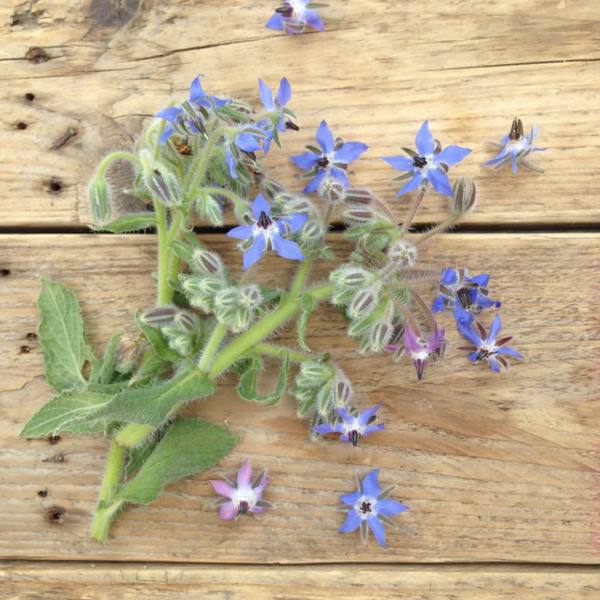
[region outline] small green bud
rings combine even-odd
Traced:
[[[416,247],[406,242],[400,241],[389,248],[388,253],[388,257],[392,260],[398,262],[400,266],[407,266],[411,267],[415,265],[418,257],[418,251]]]
[[[393,331],[391,325],[388,323],[384,322],[382,323],[377,323],[371,332],[370,341],[370,350],[374,352],[380,351],[387,342]]]
[[[144,182],[146,186],[157,200],[165,206],[170,207],[176,206],[182,204],[183,196],[178,179],[174,174],[170,172],[166,166],[157,163],[150,159],[144,161],[145,166],[144,173]]]
[[[220,257],[216,253],[206,250],[196,249],[193,256],[194,262],[200,271],[209,275],[216,275],[221,276],[225,269],[225,267]]]
[[[322,416],[328,419],[332,416],[333,408],[332,404],[333,400],[331,392],[332,388],[332,384],[328,385],[323,385],[317,394],[316,401],[318,413]]]
[[[180,310],[175,316],[174,321],[177,326],[181,332],[186,333],[198,334],[201,331],[200,324],[196,316],[188,311]]]
[[[158,326],[172,323],[178,311],[177,307],[167,306],[163,306],[151,310],[145,313],[141,317],[142,321],[154,327],[158,327]]]
[[[355,293],[355,289],[348,289],[340,288],[342,289],[335,290],[332,296],[331,301],[334,305],[346,304],[352,299]]]
[[[366,208],[357,208],[345,211],[342,215],[343,219],[351,223],[368,223],[373,219],[374,215],[373,211]]]
[[[372,193],[368,190],[364,189],[354,189],[350,188],[350,189],[345,190],[344,197],[344,201],[351,203],[362,205],[370,205],[373,201],[374,197]]]
[[[89,187],[90,210],[95,223],[102,226],[106,224],[110,220],[112,212],[111,208],[110,189],[106,181],[100,177],[92,180]]]
[[[333,383],[333,403],[339,408],[347,407],[353,392],[352,386],[345,376],[339,373]]]
[[[240,291],[240,299],[242,306],[250,309],[254,309],[261,305],[263,301],[262,295],[258,286],[253,284],[249,284],[242,287]]]
[[[371,278],[371,274],[363,268],[355,266],[341,268],[331,273],[330,279],[341,286],[347,288],[354,288],[363,287],[369,283]]]
[[[319,194],[326,202],[335,203],[339,202],[344,196],[344,191],[345,191],[343,183],[338,179],[331,177],[327,177],[321,184],[319,188]]]
[[[473,209],[476,199],[476,187],[474,183],[471,179],[464,177],[460,177],[455,183],[453,187],[454,198],[452,200],[452,210],[457,215],[465,215]]]
[[[363,290],[357,293],[349,306],[348,312],[350,317],[354,319],[359,319],[368,315],[377,307],[378,295],[378,290],[375,289],[371,290]]]
[[[200,280],[200,290],[208,294],[214,295],[218,293],[222,289],[224,284],[221,280],[213,278],[207,278]]]
[[[228,310],[239,306],[240,302],[240,296],[239,291],[237,287],[226,287],[217,293],[215,297],[215,306],[219,309],[224,309]]]
[[[300,372],[306,378],[314,383],[324,383],[330,379],[333,373],[332,367],[322,363],[314,361],[309,361],[301,363]]]
[[[309,219],[300,231],[300,237],[302,241],[309,242],[313,242],[317,240],[321,240],[325,234],[325,230],[323,224],[314,220]]]
[[[307,400],[302,402],[298,406],[297,411],[297,415],[299,418],[303,418],[315,408],[315,398],[311,398]]]
[[[240,333],[248,329],[252,322],[252,316],[249,310],[243,306],[237,308],[234,312],[232,316],[231,323],[231,329],[233,333]]]

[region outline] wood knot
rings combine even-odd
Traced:
[[[67,510],[61,507],[55,506],[47,509],[47,515],[48,521],[52,524],[61,524],[64,520]]]
[[[31,62],[37,64],[43,63],[48,61],[52,58],[41,48],[37,47],[31,47],[27,52],[24,57]]]

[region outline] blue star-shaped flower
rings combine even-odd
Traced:
[[[245,128],[227,143],[225,153],[225,161],[231,177],[237,180],[238,176],[236,170],[239,158],[238,149],[250,154],[254,158],[253,153],[257,151],[263,150],[266,156],[268,150],[272,133],[261,129],[255,126],[250,126]],[[263,142],[262,147],[259,139]]]
[[[379,468],[368,474],[357,492],[341,496],[340,500],[346,505],[350,506],[345,522],[338,531],[342,533],[352,532],[360,526],[362,539],[366,542],[367,532],[370,527],[377,540],[382,546],[387,547],[385,543],[385,530],[382,521],[394,525],[389,517],[404,512],[410,508],[396,501],[385,499],[390,490],[383,494],[378,481]]]
[[[253,246],[243,254],[244,271],[260,259],[266,247],[270,244],[279,256],[294,260],[305,260],[298,246],[294,241],[286,239],[283,236],[289,233],[294,233],[301,229],[308,218],[308,214],[295,214],[275,220],[270,218],[271,207],[259,192],[252,205],[252,211],[256,221],[255,225],[237,227],[228,232],[226,236],[238,239],[246,239],[253,238]]]
[[[448,168],[461,161],[472,151],[455,145],[450,145],[436,155],[434,152],[436,144],[428,126],[428,121],[425,121],[417,134],[415,140],[418,154],[409,158],[401,156],[391,157],[381,157],[398,171],[406,171],[414,173],[411,179],[398,193],[397,197],[409,191],[415,190],[425,182],[429,182],[439,194],[454,196],[447,175]]]
[[[376,412],[382,405],[383,401],[376,406],[365,410],[358,415],[356,410],[349,411],[343,408],[335,409],[335,413],[342,419],[313,427],[311,428],[321,434],[336,433],[341,433],[339,440],[351,443],[356,447],[361,437],[366,437],[370,434],[384,429],[384,423],[373,425],[371,424]]]
[[[160,111],[154,116],[165,120],[170,124],[164,128],[159,140],[159,145],[164,144],[179,126],[186,125],[193,134],[197,134],[204,130],[200,108],[211,110],[220,108],[231,101],[224,99],[220,99],[214,96],[208,96],[201,86],[200,79],[200,73],[193,81],[190,87],[189,100],[184,102],[181,107],[169,107]]]
[[[259,85],[260,97],[267,113],[267,118],[260,119],[256,125],[268,131],[270,136],[263,141],[263,149],[266,155],[270,148],[270,144],[273,138],[280,147],[277,131],[283,132],[287,129],[299,130],[299,127],[290,119],[284,119],[284,113],[295,118],[295,116],[286,106],[290,100],[292,95],[291,86],[285,77],[281,79],[278,91],[274,100],[272,90],[259,78]]]
[[[320,154],[310,151],[300,155],[290,157],[293,162],[301,168],[310,172],[305,175],[315,177],[304,189],[302,193],[308,193],[316,191],[321,183],[327,176],[340,180],[346,188],[350,186],[345,172],[349,163],[355,160],[368,149],[368,145],[358,142],[348,142],[337,144],[326,122],[323,119],[316,133],[316,139],[322,150]]]
[[[266,24],[266,27],[276,30],[283,31],[290,34],[298,34],[304,32],[307,25],[315,29],[324,32],[324,27],[322,18],[317,11],[307,7],[313,0],[285,0],[282,6],[277,9]]]

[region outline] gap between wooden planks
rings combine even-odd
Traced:
[[[451,597],[466,600],[503,600],[516,597],[520,600],[596,599],[600,593],[600,572],[597,567],[553,565],[489,565],[483,564],[461,565],[324,565],[272,567],[235,565],[202,565],[116,563],[0,562],[0,592],[6,600],[27,600],[57,598],[64,600],[131,600],[151,597],[162,600],[184,600],[209,597],[214,600],[309,600],[337,598],[351,598],[355,600],[389,599],[430,600],[446,600]]]
[[[187,1],[127,3],[127,10],[115,10],[110,0],[40,0],[29,8],[18,0],[8,0],[0,9],[4,41],[0,63],[2,81],[0,121],[0,197],[3,227],[70,227],[88,224],[87,185],[100,158],[110,150],[129,148],[145,120],[157,112],[173,95],[186,95],[192,79],[200,72],[206,75],[204,86],[213,93],[258,102],[258,77],[273,87],[286,75],[294,88],[291,106],[298,112],[301,131],[284,135],[284,150],[274,149],[265,161],[272,174],[297,192],[304,186],[287,155],[300,153],[307,142],[314,143],[314,133],[321,119],[326,119],[337,136],[367,143],[371,149],[350,167],[350,181],[357,186],[369,186],[384,198],[393,199],[400,186],[389,181],[398,174],[379,157],[397,155],[401,146],[413,146],[415,133],[426,118],[443,145],[458,144],[475,150],[451,174],[475,178],[479,193],[478,209],[467,221],[476,224],[590,224],[600,219],[600,196],[596,182],[596,153],[600,114],[596,100],[600,87],[600,67],[597,34],[600,18],[595,1],[560,2],[556,0],[498,1],[479,3],[475,12],[469,4],[436,0],[426,4],[379,0],[341,4],[345,20],[324,33],[287,37],[263,27],[274,7],[268,2],[245,3],[238,0],[190,5]],[[522,117],[526,127],[540,124],[539,146],[551,149],[535,155],[548,171],[542,177],[530,173],[498,175],[478,166],[496,154],[485,146],[484,139],[502,139],[515,115]],[[432,223],[445,215],[445,197],[429,198],[418,222]],[[24,57],[32,46],[46,48],[50,61],[35,64]],[[50,150],[69,128],[77,129],[78,135],[58,150]],[[130,186],[125,174],[111,176],[116,189]],[[131,197],[118,200],[117,209],[140,207]],[[404,206],[402,199],[391,201],[396,209]]]
[[[295,418],[295,402],[288,396],[269,409],[238,399],[233,378],[228,376],[214,398],[190,406],[188,413],[225,425],[244,436],[240,446],[216,468],[169,486],[152,506],[128,508],[113,528],[110,545],[102,546],[91,541],[88,532],[109,445],[105,437],[63,434],[57,443],[16,438],[26,420],[53,395],[43,376],[43,358],[37,342],[26,339],[37,327],[38,274],[66,283],[80,299],[91,345],[100,352],[115,332],[136,335],[133,311],[154,304],[151,274],[156,265],[154,236],[115,236],[85,235],[1,235],[2,265],[12,273],[0,280],[0,376],[0,495],[5,512],[0,524],[0,554],[6,558],[125,560],[252,563],[514,561],[580,563],[600,563],[598,398],[597,376],[600,332],[596,308],[600,254],[600,235],[450,235],[425,249],[423,263],[444,266],[469,263],[474,273],[491,272],[491,297],[503,301],[501,313],[506,334],[515,336],[513,345],[528,358],[526,362],[511,361],[510,373],[498,375],[470,363],[457,351],[448,351],[446,361],[427,371],[423,382],[417,382],[412,364],[395,364],[388,356],[359,358],[337,310],[326,307],[310,318],[308,342],[315,351],[330,351],[355,383],[357,404],[362,408],[386,399],[381,412],[387,429],[354,449],[331,438],[313,444],[307,437],[306,423]],[[389,530],[387,551],[373,543],[365,550],[355,536],[336,533],[343,520],[338,497],[353,490],[355,472],[366,473],[378,466],[382,485],[397,485],[394,496],[412,508],[399,518],[419,531],[415,539]],[[235,470],[246,456],[256,468],[267,468],[272,482],[265,496],[277,504],[277,510],[235,523],[219,521],[216,512],[201,505],[214,495],[207,480]],[[286,284],[296,265],[269,255],[258,271],[261,282]],[[203,241],[225,256],[228,264],[242,263],[233,241],[209,234]],[[449,315],[443,316],[451,345],[462,345]],[[339,235],[331,235],[331,245],[341,257],[349,249]],[[279,339],[293,345],[294,327],[286,328]],[[266,371],[264,387],[273,385],[278,370]],[[325,278],[323,263],[316,266],[313,281]]]

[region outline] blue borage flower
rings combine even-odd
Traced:
[[[405,149],[411,158],[401,156],[382,158],[397,170],[410,172],[405,176],[398,179],[404,179],[412,174],[411,180],[401,188],[396,197],[420,187],[425,190],[429,182],[433,186],[436,192],[453,197],[453,192],[447,176],[448,168],[463,160],[472,150],[453,145],[447,147],[443,150],[436,152],[436,143],[429,129],[428,121],[424,121],[415,139],[417,154]]]
[[[459,350],[465,350],[470,352],[469,359],[477,364],[484,359],[490,364],[490,368],[495,372],[500,373],[500,367],[499,362],[506,370],[509,366],[501,355],[503,354],[512,356],[522,359],[524,357],[513,349],[501,347],[511,340],[511,336],[495,341],[501,329],[501,322],[500,317],[497,313],[490,329],[490,333],[486,336],[486,332],[482,325],[476,322],[477,329],[479,330],[479,334],[471,327],[461,324],[458,325],[459,330],[462,335],[474,345],[459,348]]]
[[[238,149],[248,154],[250,158],[255,159],[254,153],[261,150],[266,155],[270,147],[270,139],[272,139],[272,132],[266,131],[254,125],[243,126],[239,133],[229,139],[225,149],[225,161],[230,174],[232,178],[237,179],[238,175],[236,171],[239,158],[239,154]],[[263,145],[261,146],[261,140]]]
[[[435,331],[425,340],[419,337],[411,328],[407,326],[405,331],[404,346],[393,345],[389,345],[385,348],[393,352],[399,353],[398,358],[405,354],[409,354],[414,363],[419,380],[422,379],[424,369],[428,361],[436,362],[443,359],[443,357],[447,343],[445,339],[445,329],[439,330],[436,322]]]
[[[367,475],[362,483],[358,482],[358,492],[341,496],[340,500],[346,505],[350,506],[345,522],[338,531],[342,533],[352,532],[360,527],[362,541],[367,542],[368,531],[370,527],[377,540],[382,546],[387,547],[385,543],[385,531],[383,523],[396,527],[395,523],[388,516],[398,515],[410,508],[396,501],[385,499],[394,488],[389,489],[382,493],[378,480],[379,468]]]
[[[340,139],[335,139],[326,122],[323,119],[316,133],[316,139],[323,151],[319,153],[318,149],[309,147],[309,151],[303,154],[289,157],[297,166],[308,171],[302,178],[313,178],[303,191],[303,193],[310,193],[316,191],[321,183],[328,177],[338,179],[346,187],[350,187],[346,174],[347,166],[368,149],[368,145],[358,142],[344,142]]]
[[[359,414],[355,408],[349,410],[342,408],[335,409],[335,413],[342,419],[335,419],[332,423],[328,423],[312,427],[313,430],[321,434],[336,433],[341,433],[339,441],[351,442],[354,447],[356,447],[360,438],[366,437],[372,433],[385,429],[383,423],[375,425],[371,424],[375,418],[375,413],[379,410],[384,400],[376,406],[366,409]]]
[[[220,507],[220,518],[224,520],[231,520],[240,515],[244,515],[248,512],[253,513],[263,513],[265,509],[274,506],[262,499],[263,492],[269,481],[264,472],[261,472],[252,480],[252,469],[248,459],[246,459],[239,471],[237,477],[237,482],[225,477],[226,481],[211,481],[212,486],[220,497],[215,504]]]
[[[169,107],[162,110],[155,115],[155,118],[162,118],[170,124],[164,128],[159,140],[159,145],[164,144],[177,129],[182,135],[204,133],[203,118],[208,118],[207,110],[212,110],[219,109],[231,101],[227,99],[220,99],[214,96],[208,96],[201,86],[200,79],[203,75],[199,74],[193,81],[190,87],[189,99],[184,101],[180,107]]]
[[[491,300],[488,296],[487,286],[489,282],[490,276],[485,274],[479,275],[472,278],[468,276],[468,270],[460,268],[455,271],[450,267],[442,271],[442,276],[439,283],[439,293],[432,307],[432,313],[443,312],[446,308],[453,311],[454,318],[459,323],[470,325],[476,316],[484,309],[501,306],[500,302]]]
[[[534,140],[538,133],[538,126],[536,125],[529,134],[524,135],[522,121],[516,117],[513,121],[510,132],[504,137],[500,143],[488,141],[491,145],[501,149],[500,153],[482,166],[489,166],[497,170],[512,162],[512,168],[515,175],[517,175],[517,165],[520,164],[527,169],[539,172],[545,172],[542,167],[530,161],[528,157],[532,153],[536,151],[544,151],[548,148],[539,148],[532,146]]]
[[[276,30],[283,31],[289,34],[296,34],[303,33],[306,29],[307,25],[317,30],[325,32],[322,18],[317,11],[309,7],[312,0],[285,0],[282,6],[276,9],[274,13],[266,24],[266,27]]]
[[[291,98],[292,93],[291,86],[285,77],[281,79],[279,88],[274,100],[273,94],[271,89],[259,78],[259,84],[260,98],[266,110],[265,118],[261,118],[256,124],[270,133],[270,137],[264,140],[263,145],[263,150],[268,153],[270,146],[270,142],[274,139],[278,146],[281,146],[278,137],[278,132],[282,132],[289,128],[298,132],[299,128],[289,117],[295,118],[294,113],[286,107]]]
[[[293,240],[284,239],[284,235],[297,232],[305,223],[309,215],[305,214],[295,214],[275,220],[270,218],[271,207],[259,192],[252,205],[252,211],[257,223],[253,225],[236,227],[227,233],[226,236],[238,239],[246,239],[253,238],[253,244],[251,248],[243,253],[244,271],[261,258],[264,250],[270,244],[280,257],[296,260],[305,260],[298,246]]]

